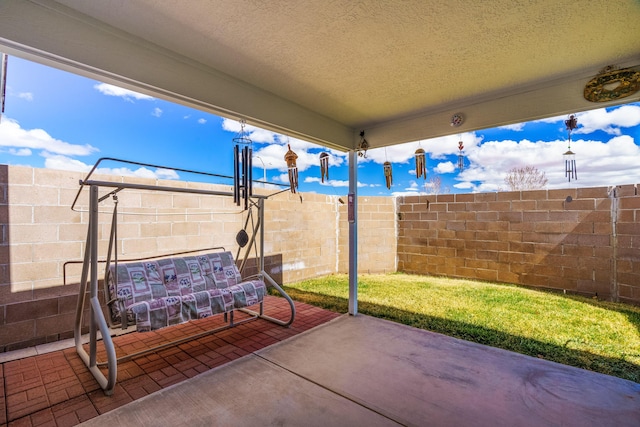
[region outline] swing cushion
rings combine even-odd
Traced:
[[[110,304],[113,322],[120,322],[122,309],[126,312],[127,324],[135,322],[138,331],[147,331],[227,312],[262,302],[266,291],[265,283],[261,280],[242,281],[240,273],[230,252],[217,252],[202,255],[166,258],[153,261],[118,263],[116,274],[115,265],[111,265],[108,283],[110,300],[118,303]]]

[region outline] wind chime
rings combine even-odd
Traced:
[[[576,116],[572,114],[569,119],[565,120],[565,124],[568,132],[568,150],[563,155],[565,162],[565,175],[568,179],[570,183],[572,179],[577,180],[577,171],[575,157],[575,153],[571,151],[570,142],[571,144],[571,133],[578,125]]]
[[[383,163],[383,167],[385,179],[387,189],[390,189],[393,183],[392,171],[392,167],[391,163],[387,160]],[[385,149],[385,158],[386,156],[386,147]]]
[[[289,143],[288,146],[288,150],[285,154],[284,158],[286,162],[288,171],[288,175],[290,184],[290,189],[292,193],[296,193],[298,186],[298,171],[296,163],[296,159],[298,158],[297,154],[291,150]]]
[[[462,172],[464,168],[464,155],[463,151],[464,147],[462,140],[461,139],[458,143],[459,152],[458,157],[458,163],[457,165],[460,172]]]
[[[358,145],[358,156],[361,157],[366,158],[367,150],[369,149],[369,145],[368,141],[364,138],[365,132],[363,129],[360,133],[360,135],[361,139]]]
[[[252,141],[245,133],[245,120],[240,120],[241,130],[237,137],[232,140],[236,144],[234,147],[234,202],[239,207],[244,201],[244,210],[247,210],[249,205],[249,199],[252,195]]]
[[[329,180],[329,154],[325,152],[324,152],[320,154],[319,158],[320,162],[321,178],[322,183],[324,183],[325,179]]]
[[[427,176],[426,163],[426,156],[425,152],[422,148],[418,148],[415,152],[416,172],[417,179],[423,176],[425,180]]]
[[[384,171],[385,180],[387,189],[390,189],[392,185],[393,181],[392,172],[392,166],[390,162],[389,161],[385,161],[383,165]]]
[[[7,73],[7,69],[8,55],[4,53],[0,52],[0,121],[2,120],[2,116],[5,111],[5,105]]]

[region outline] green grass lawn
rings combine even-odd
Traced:
[[[358,288],[359,312],[381,318],[471,341],[631,380],[640,383],[640,308],[632,306],[599,301],[587,298],[534,290],[522,287],[445,278],[398,274],[384,275],[360,275]],[[333,275],[291,284],[284,287],[293,299],[342,313],[348,311],[348,277],[344,275]]]

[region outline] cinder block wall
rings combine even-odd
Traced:
[[[88,190],[80,195],[77,212],[70,209],[79,187],[78,182],[86,176],[82,173],[0,165],[0,352],[71,337],[82,264],[67,262],[83,260],[87,228]],[[244,226],[247,216],[230,198],[173,193],[126,190],[118,193],[118,257],[122,259],[164,255],[176,252],[222,246],[236,254],[239,249],[234,237]],[[341,205],[336,196],[285,192],[267,200],[265,216],[265,254],[268,258],[267,270],[275,278],[285,283],[337,272],[346,272],[348,263],[347,234],[343,233],[346,222],[346,207]],[[389,197],[361,199],[360,272],[395,271],[396,256],[394,202]],[[102,203],[99,230],[99,258],[106,257],[114,199],[109,198]],[[150,185],[162,185],[230,191],[230,187],[215,186],[197,183],[128,178],[124,181]],[[114,181],[114,176],[94,176],[93,179]],[[386,212],[390,214],[369,216],[369,212]]]
[[[388,273],[397,271],[397,228],[395,199],[391,197],[359,197],[358,202],[358,271],[362,273]],[[348,255],[349,245],[348,234],[349,230],[347,198],[343,197],[345,204],[339,206],[341,220],[338,226],[340,255],[337,270],[341,273],[348,273],[349,267],[349,259]]]
[[[359,227],[359,272],[404,272],[479,279],[556,289],[640,304],[640,198],[636,185],[615,187],[519,192],[403,197],[362,197],[358,199]],[[0,352],[72,337],[81,265],[67,263],[83,259],[87,227],[88,192],[81,194],[77,213],[70,210],[82,173],[0,165]],[[118,193],[119,242],[117,249],[120,259],[154,256],[222,245],[236,254],[235,234],[244,227],[247,215],[228,198],[129,190]],[[283,283],[348,271],[348,233],[347,206],[335,196],[286,192],[265,201],[265,249],[269,273]],[[108,199],[101,206],[99,254],[105,257],[114,200]],[[131,182],[212,189],[208,184],[127,178]],[[114,177],[94,177],[111,181]],[[230,187],[215,187],[227,191]]]
[[[640,200],[637,186],[629,185],[608,189],[604,187],[594,188],[406,197],[398,199],[398,270],[412,273],[438,275],[518,284],[573,292],[608,299],[640,303]]]
[[[615,188],[613,212],[616,218],[613,240],[614,244],[614,276],[612,280],[615,294],[619,295],[619,300],[640,304],[640,190],[640,185],[635,186],[621,186]]]

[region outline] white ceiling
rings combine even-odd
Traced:
[[[372,0],[99,0],[0,0],[0,50],[229,117],[245,119],[249,123],[336,148],[353,149],[363,129],[370,144],[375,147],[547,117],[611,105],[587,102],[583,97],[583,86],[605,66],[640,66],[640,0],[437,1],[417,0],[394,1]],[[460,112],[466,120],[458,129],[450,126],[451,115]],[[616,102],[640,100],[640,92]]]

